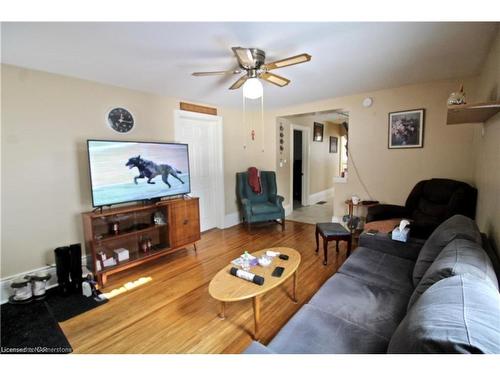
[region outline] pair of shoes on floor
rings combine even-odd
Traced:
[[[11,287],[14,291],[13,295],[9,297],[9,302],[13,304],[23,304],[31,302],[33,299],[40,300],[45,298],[46,292],[46,286],[47,282],[51,277],[51,275],[47,273],[42,272],[35,274],[31,275],[27,275],[22,278],[14,280],[11,285]]]
[[[78,243],[67,246],[59,247],[54,250],[56,265],[56,272],[57,276],[59,293],[64,296],[75,293],[76,294],[82,294],[82,259],[81,244]]]

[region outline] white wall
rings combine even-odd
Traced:
[[[497,114],[484,124],[470,124],[466,125],[475,129],[475,145],[474,149],[475,161],[475,173],[474,177],[478,190],[478,203],[476,217],[480,229],[488,235],[500,257],[500,114]],[[477,91],[474,100],[478,102],[500,100],[500,29],[495,39],[491,50],[479,77]]]

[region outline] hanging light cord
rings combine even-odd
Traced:
[[[264,97],[264,93],[262,93],[261,100],[261,144],[262,152],[264,152]]]
[[[369,199],[372,200],[374,200],[373,199],[366,186],[358,171],[354,158],[351,151],[349,146],[347,150],[348,155],[351,160],[353,167],[357,177],[361,184]]]

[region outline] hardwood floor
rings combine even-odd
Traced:
[[[328,267],[322,266],[322,252],[315,254],[314,225],[288,221],[284,233],[279,225],[271,225],[252,228],[251,234],[241,225],[223,230],[216,229],[204,233],[197,245],[198,250],[186,249],[121,273],[111,276],[104,291],[109,291],[141,277],[151,277],[152,281],[113,298],[106,304],[60,324],[75,353],[241,353],[250,343],[253,330],[252,300],[226,304],[226,320],[218,319],[219,304],[208,295],[208,286],[211,278],[221,269],[245,250],[252,252],[266,247],[285,246],[294,248],[301,253],[302,260],[298,270],[299,277],[297,295],[299,303],[295,304],[291,301],[292,279],[264,295],[262,299],[260,341],[266,345],[280,329],[337,269],[345,259],[345,245],[341,244],[339,256],[335,251],[335,243],[330,248]]]

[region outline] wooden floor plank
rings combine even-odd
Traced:
[[[340,254],[336,254],[333,242],[330,250],[328,267],[322,266],[322,250],[318,256],[315,252],[314,225],[289,221],[283,233],[278,225],[255,227],[250,235],[242,225],[222,230],[217,229],[205,232],[197,245],[197,252],[190,248],[158,259],[154,261],[109,277],[108,283],[104,291],[108,291],[145,276],[151,277],[152,281],[112,298],[107,304],[62,323],[62,328],[73,348],[75,353],[240,353],[251,343],[253,328],[253,312],[250,300],[226,304],[226,320],[218,319],[219,304],[208,295],[208,284],[216,273],[245,250],[252,252],[264,248],[279,246],[293,247],[301,253],[302,261],[299,267],[298,304],[291,302],[292,279],[264,295],[262,302],[261,342],[268,343],[301,306],[308,301],[319,288],[338,268],[345,259],[345,248],[342,242]]]

